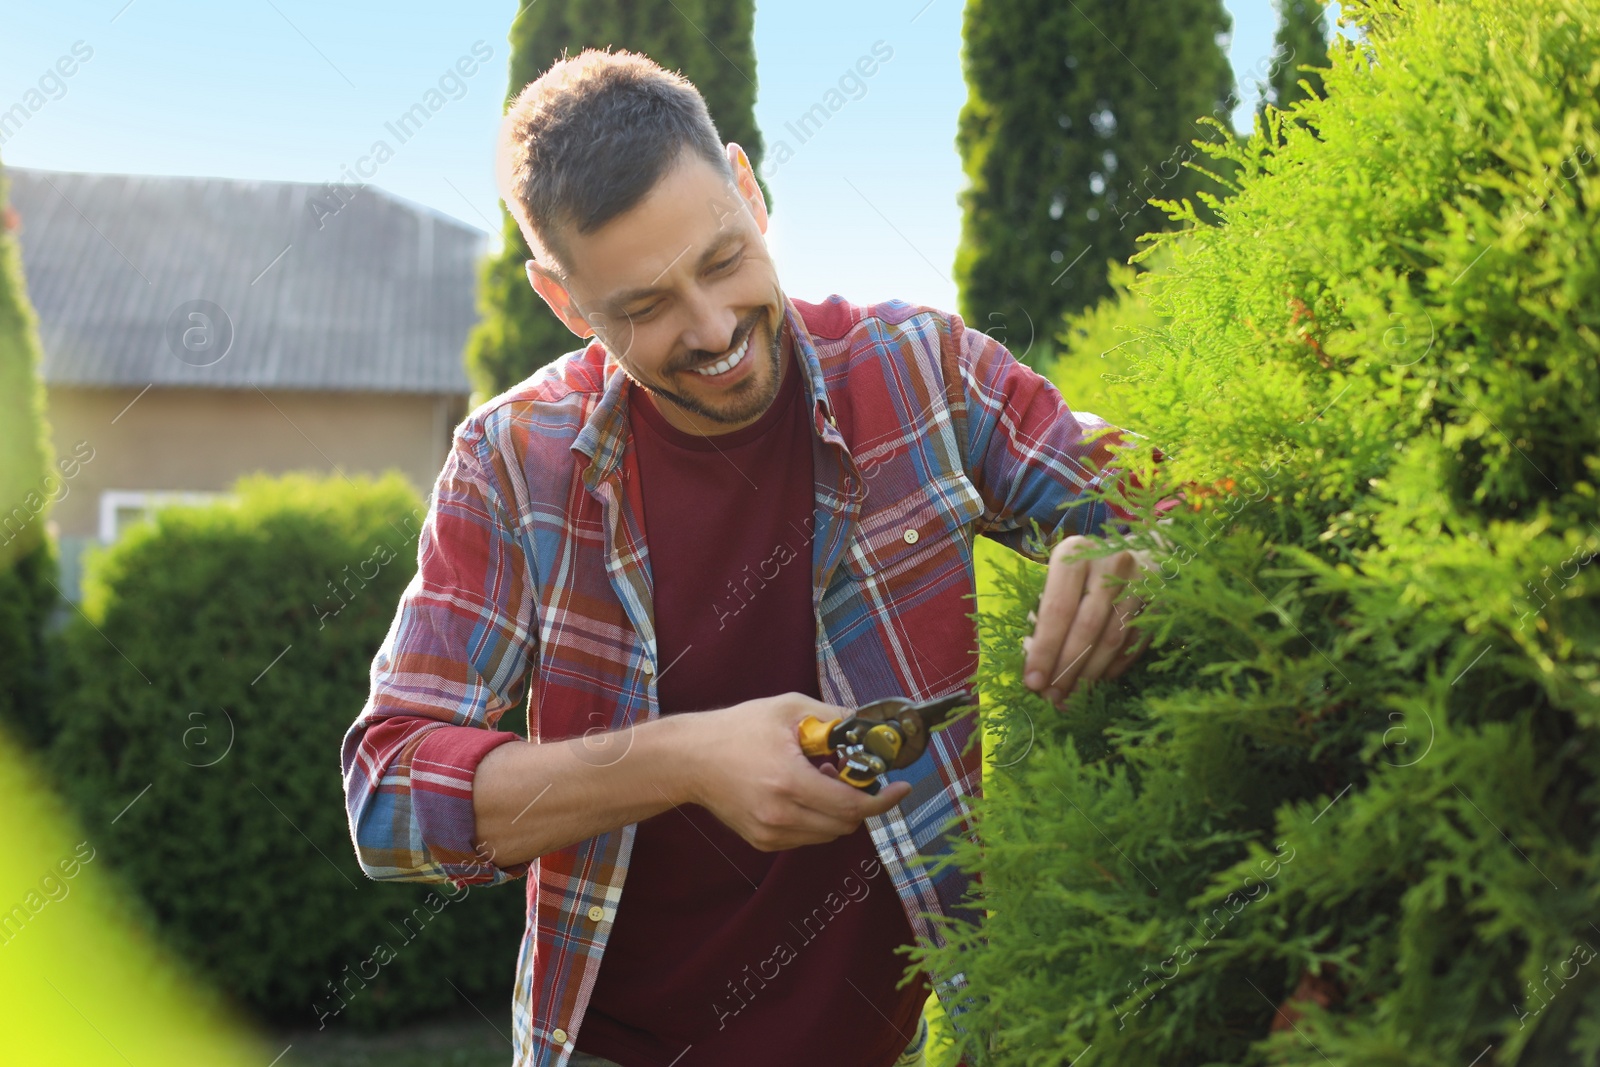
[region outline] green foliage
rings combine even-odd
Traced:
[[[0,870],[0,960],[0,1003],[5,1003],[4,1062],[15,1065],[203,1065],[207,1067],[264,1067],[284,1048],[252,1033],[212,989],[197,981],[186,964],[153,946],[127,905],[127,895],[104,868],[98,837],[87,837],[46,781],[32,755],[0,724],[0,809],[5,815],[5,864]]]
[[[1084,0],[1068,5],[1049,0],[970,0],[965,9],[963,59],[970,95],[960,115],[957,142],[970,185],[961,195],[964,228],[954,267],[964,319],[971,323],[1045,324],[1092,305],[1112,291],[1101,266],[1109,259],[1123,263],[1135,250],[1138,235],[1168,226],[1167,216],[1150,199],[1190,197],[1213,185],[1182,164],[1193,155],[1192,140],[1211,134],[1194,124],[1197,116],[1227,114],[1234,76],[1217,38],[1231,25],[1220,0],[1174,0],[1138,17],[1113,0]],[[1049,361],[1049,345],[1039,345],[1035,367]]]
[[[1279,16],[1274,53],[1278,58],[1262,96],[1262,108],[1271,105],[1285,111],[1307,96],[1306,85],[1316,97],[1324,94],[1324,87],[1320,70],[1327,65],[1328,41],[1324,0],[1277,0],[1275,5]]]
[[[743,147],[753,168],[760,168],[764,143],[754,118],[756,66],[753,38],[754,6],[751,0],[673,0],[667,3],[639,3],[635,0],[544,0],[521,5],[510,30],[511,60],[507,103],[564,54],[575,55],[587,47],[622,49],[644,53],[664,68],[682,73],[699,89],[724,142],[733,141]],[[528,282],[524,265],[530,254],[518,227],[502,204],[502,251],[490,255],[480,267],[478,294],[480,321],[469,337],[465,356],[475,404],[515,385],[541,367],[578,346],[579,340],[558,320]],[[758,180],[771,206],[771,196],[757,170]]]
[[[45,423],[45,398],[35,317],[26,295],[19,246],[12,233],[12,216],[4,170],[0,168],[0,321],[0,679],[0,720],[30,745],[40,745],[47,737],[48,653],[43,631],[59,596],[54,585],[59,572],[55,546],[45,532],[49,508],[60,486],[59,475],[50,469],[51,450]]]
[[[51,765],[104,857],[140,899],[173,948],[241,1003],[273,1022],[380,1025],[458,1004],[458,993],[509,995],[524,909],[522,886],[492,892],[370,882],[356,863],[344,809],[339,759],[341,738],[368,696],[368,670],[416,564],[416,539],[427,510],[397,472],[376,481],[252,475],[235,483],[236,503],[166,507],[86,562],[84,613],[62,635],[65,680]]]
[[[1020,563],[1002,581],[1011,603],[979,616],[985,658],[979,682],[998,742],[979,808],[982,845],[962,846],[957,861],[982,873],[987,923],[918,958],[972,982],[965,1054],[969,1064],[1068,1064],[1086,1052],[1095,1064],[1526,1065],[1600,1063],[1600,841],[1600,566],[1600,421],[1600,7],[1591,0],[1373,0],[1353,9],[1364,43],[1334,46],[1325,98],[1269,114],[1257,137],[1221,149],[1239,166],[1239,187],[1209,224],[1186,205],[1168,205],[1187,230],[1162,240],[1173,262],[1133,284],[1163,320],[1133,355],[1127,423],[1168,456],[1153,472],[1142,449],[1127,456],[1157,499],[1185,488],[1190,503],[1159,528],[1165,549],[1141,526],[1101,547],[1150,547],[1162,562],[1138,588],[1151,602],[1136,624],[1153,642],[1141,665],[1119,682],[1091,687],[1059,714],[1019,685],[1020,647],[1043,574]]]
[[[1094,413],[1117,425],[1126,424],[1133,400],[1129,390],[1129,374],[1136,360],[1150,352],[1150,335],[1164,326],[1165,320],[1152,306],[1148,295],[1134,287],[1137,275],[1133,265],[1107,263],[1107,276],[1112,292],[1091,307],[1065,317],[1058,335],[1054,359],[1043,371],[1061,393],[1069,408]],[[1150,267],[1159,269],[1166,256],[1153,257]]]
[[[49,706],[53,697],[52,676],[54,645],[46,636],[53,609],[61,599],[57,589],[59,562],[55,543],[47,537],[9,568],[0,571],[0,679],[0,722],[11,729],[15,737],[31,748],[42,748],[49,740],[51,728]]]
[[[9,205],[8,184],[0,166],[0,571],[6,570],[46,539],[44,528],[51,492],[46,482],[52,452],[45,426],[45,391],[40,371],[42,356],[37,337],[35,315],[27,299],[19,245],[12,232],[15,217]]]

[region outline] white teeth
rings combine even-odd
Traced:
[[[733,355],[706,368],[690,368],[696,373],[706,376],[710,376],[726,372],[741,362],[748,350],[750,337],[749,335]]]

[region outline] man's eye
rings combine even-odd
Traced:
[[[736,254],[714,265],[710,268],[713,273],[720,273],[736,263],[740,258],[740,254]]]
[[[661,302],[657,301],[643,308],[626,312],[626,317],[631,320],[636,320],[647,316],[655,311]]]

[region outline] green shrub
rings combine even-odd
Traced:
[[[1110,263],[1106,267],[1112,293],[1079,313],[1066,315],[1056,338],[1057,346],[1041,372],[1053,382],[1071,409],[1090,412],[1123,426],[1131,413],[1130,373],[1138,360],[1149,355],[1151,334],[1165,326],[1165,320],[1153,307],[1145,291],[1133,287],[1138,275],[1133,265]],[[1147,266],[1154,271],[1164,268],[1167,257],[1159,254]]]
[[[52,612],[60,600],[57,588],[59,565],[55,543],[47,536],[11,566],[0,570],[0,679],[0,722],[30,749],[43,749],[50,737],[51,666],[54,644],[45,636]]]
[[[56,549],[46,532],[49,509],[62,485],[61,474],[52,469],[52,451],[45,423],[45,392],[40,372],[41,357],[35,315],[27,297],[19,244],[12,231],[16,221],[8,200],[8,183],[0,166],[0,681],[0,725],[8,726],[31,747],[39,747],[47,739],[48,645],[43,635],[52,610],[58,602]],[[76,471],[76,464],[67,459],[61,471]]]
[[[1145,591],[1151,651],[1122,682],[1089,688],[1060,714],[1019,686],[1020,643],[1043,581],[1037,567],[1001,576],[1013,603],[981,615],[982,691],[1001,742],[979,806],[982,841],[957,853],[962,865],[983,871],[986,925],[918,958],[968,977],[973,997],[963,1022],[968,1063],[1089,1064],[1493,1065],[1600,1063],[1600,841],[1600,567],[1588,566],[1600,548],[1600,226],[1600,9],[1593,0],[1373,0],[1350,9],[1363,43],[1334,45],[1323,101],[1305,101],[1229,152],[1240,177],[1215,226],[1172,204],[1188,228],[1168,268],[1135,284],[1165,321],[1135,358],[1126,423],[1168,456],[1156,474],[1135,454],[1155,499],[1188,485],[1191,503],[1160,529],[1172,548]]]
[[[0,572],[8,569],[45,539],[44,525],[60,479],[51,468],[52,452],[45,416],[45,390],[40,371],[42,356],[37,333],[37,318],[27,297],[20,245],[13,232],[19,222],[9,203],[9,181],[0,165]]]
[[[344,809],[338,756],[341,737],[368,697],[369,667],[416,565],[416,540],[426,509],[400,476],[392,472],[379,481],[252,476],[235,484],[236,503],[165,508],[87,562],[83,619],[63,631],[63,692],[52,764],[103,855],[141,900],[167,940],[222,988],[268,1021],[382,1024],[452,1005],[460,992],[501,1006],[509,995],[522,923],[524,885],[492,892],[372,883],[356,864]]]

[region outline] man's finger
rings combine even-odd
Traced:
[[[826,815],[809,808],[797,806],[779,833],[783,841],[777,846],[781,849],[796,847],[803,843],[824,839],[834,839],[854,832],[858,822]]]
[[[1087,538],[1069,537],[1052,550],[1044,587],[1037,612],[1035,629],[1028,644],[1024,664],[1024,684],[1033,691],[1042,691],[1048,683],[1063,642],[1073,623],[1083,591],[1088,565],[1085,561],[1076,561],[1069,558],[1088,544]]]
[[[1137,598],[1129,595],[1116,602],[1103,630],[1092,651],[1078,675],[1078,683],[1090,683],[1103,677],[1108,677],[1108,669],[1122,659],[1124,650],[1133,644],[1135,636],[1128,624],[1128,619],[1137,614],[1142,607]]]
[[[842,791],[819,806],[812,806],[805,800],[795,802],[791,815],[781,832],[782,838],[778,847],[784,849],[797,847],[823,839],[834,839],[853,833],[866,817],[882,814],[900,803],[911,790],[910,783],[902,781],[887,784],[875,798],[834,778],[832,791]]]
[[[1056,703],[1072,689],[1090,657],[1102,641],[1108,626],[1115,628],[1110,591],[1100,587],[1084,596],[1079,605],[1071,630],[1062,645],[1046,687],[1047,698]]]
[[[869,808],[865,815],[880,815],[899,804],[911,791],[912,787],[909,782],[897,781],[885,785],[876,797],[867,797]]]
[[[890,783],[875,797],[841,780],[836,768],[831,775],[827,771],[803,781],[793,798],[794,802],[822,816],[855,824],[870,815],[880,814],[896,804],[910,791],[910,784],[904,782]]]
[[[1074,623],[1063,645],[1051,678],[1047,684],[1046,695],[1054,704],[1071,691],[1099,653],[1103,653],[1108,640],[1120,648],[1121,624],[1113,605],[1124,589],[1124,581],[1137,567],[1136,561],[1125,552],[1093,561],[1086,579],[1087,590],[1079,606]],[[1099,675],[1089,675],[1089,681]]]
[[[1138,633],[1134,641],[1127,646],[1112,662],[1104,677],[1108,679],[1114,679],[1119,677],[1127,671],[1139,658],[1151,642],[1152,634],[1148,630]]]

